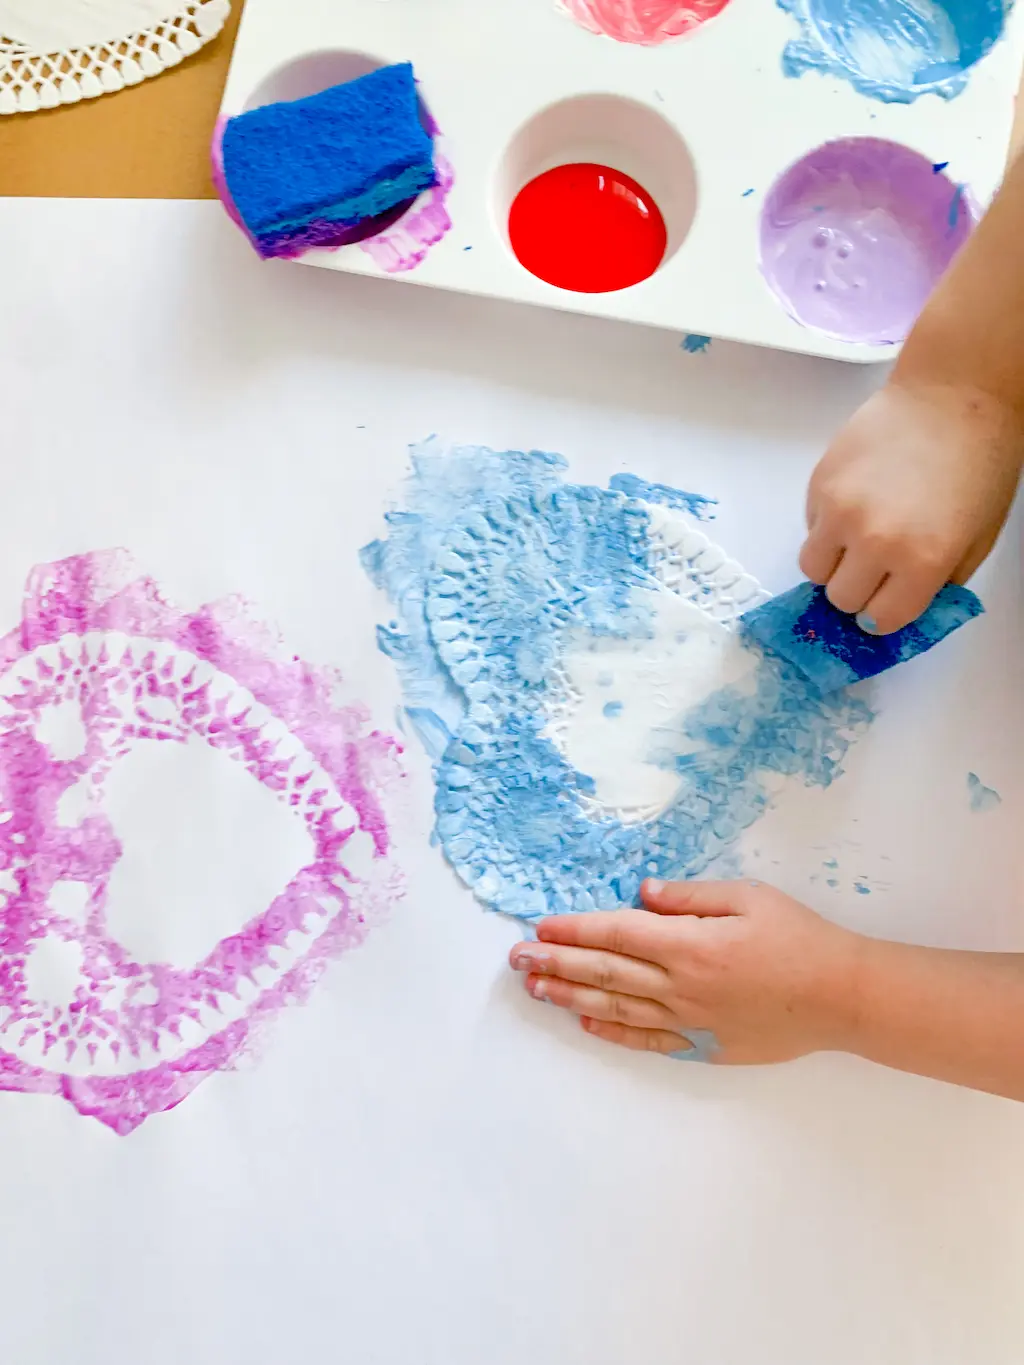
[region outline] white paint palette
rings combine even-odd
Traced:
[[[223,114],[310,94],[383,64],[412,61],[424,101],[439,129],[438,152],[453,172],[447,195],[424,196],[405,217],[439,237],[408,270],[392,233],[367,243],[305,253],[303,263],[362,274],[394,274],[415,283],[858,362],[889,359],[929,289],[1000,181],[1007,153],[1024,41],[1022,6],[1009,13],[1002,35],[969,71],[963,89],[949,99],[932,92],[949,72],[941,63],[912,75],[925,92],[906,102],[889,102],[858,88],[842,64],[789,77],[783,67],[828,29],[829,12],[850,10],[838,0],[786,0],[803,18],[764,0],[731,0],[717,15],[681,37],[649,46],[594,33],[553,0],[248,0],[224,99]],[[633,178],[653,197],[664,219],[668,240],[660,268],[640,283],[606,293],[577,293],[545,282],[520,265],[509,239],[508,212],[518,192],[542,172],[574,161],[610,166]],[[640,0],[570,0],[581,13],[644,13]],[[952,1],[914,0],[914,13],[951,11]],[[954,20],[943,19],[942,41],[955,41]],[[911,9],[910,0],[892,0],[878,10]],[[825,144],[871,139],[835,150]]]

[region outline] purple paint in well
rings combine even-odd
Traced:
[[[231,1067],[249,1050],[262,1025],[282,1009],[307,998],[330,959],[359,944],[400,893],[383,801],[399,774],[397,741],[368,727],[365,707],[339,704],[337,674],[302,663],[235,598],[185,613],[166,603],[152,579],[137,576],[125,551],[80,556],[37,568],[28,576],[21,623],[0,640],[0,1090],[60,1096],[121,1135],[180,1103],[208,1076]],[[119,762],[141,746],[189,745],[199,743],[239,764],[304,826],[312,854],[268,905],[189,963],[145,960],[119,941],[108,903],[110,880],[125,849],[104,805],[108,779]],[[72,952],[76,963],[60,1000],[38,989],[31,964],[38,952]],[[47,717],[71,706],[80,723],[80,752],[62,755],[45,736]]]
[[[825,143],[785,171],[772,188],[762,210],[760,234],[761,270],[770,288],[797,322],[845,342],[880,345],[899,343],[906,337],[929,295],[974,227],[976,216],[962,186],[935,169],[934,162],[906,147],[880,139],[858,138]]]

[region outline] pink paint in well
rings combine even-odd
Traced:
[[[729,4],[727,0],[634,0],[557,0],[559,7],[586,29],[624,43],[651,46],[691,33],[708,20],[718,15]]]
[[[38,567],[28,577],[21,624],[0,640],[0,1090],[60,1096],[124,1136],[153,1114],[174,1108],[211,1074],[232,1067],[249,1048],[260,1025],[285,1007],[305,1000],[331,958],[359,944],[400,894],[400,879],[392,864],[384,800],[401,777],[396,740],[369,728],[367,708],[339,702],[337,674],[302,663],[235,598],[183,613],[164,600],[152,579],[137,576],[125,551],[89,554]],[[199,743],[238,763],[303,827],[313,854],[262,910],[188,965],[141,960],[118,941],[108,915],[109,880],[125,850],[104,806],[105,787],[118,762],[142,747]],[[77,965],[59,999],[39,995],[32,964],[39,952],[70,954]],[[80,740],[74,756],[54,750],[46,719],[69,707],[76,715]]]

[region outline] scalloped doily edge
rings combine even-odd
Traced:
[[[231,10],[230,0],[187,0],[173,9],[166,19],[141,30],[108,41],[54,53],[33,52],[12,39],[0,37],[0,116],[29,113],[71,105],[114,93],[160,75],[201,50],[222,30]]]

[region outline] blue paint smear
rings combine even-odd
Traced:
[[[543,732],[565,686],[558,665],[570,642],[647,638],[650,616],[635,604],[634,589],[652,585],[648,514],[643,503],[623,491],[563,483],[566,462],[558,455],[464,447],[446,452],[434,441],[416,448],[405,508],[387,514],[387,536],[361,551],[363,566],[394,602],[399,623],[378,632],[381,648],[395,661],[413,723],[426,730],[434,758],[436,831],[448,860],[485,905],[530,922],[551,914],[636,905],[642,877],[686,878],[706,870],[770,807],[770,774],[784,774],[807,785],[826,787],[840,774],[847,749],[872,718],[861,700],[822,698],[794,667],[753,647],[759,661],[751,683],[721,689],[679,717],[654,761],[672,765],[680,775],[679,794],[654,820],[631,823],[593,815],[582,799],[595,791],[592,778],[572,767]],[[440,756],[434,752],[446,729],[451,737]]]
[[[867,895],[871,894],[871,888],[864,882],[859,880],[854,883],[854,888],[857,893],[861,895]]]
[[[693,1045],[689,1048],[682,1049],[666,1054],[673,1060],[702,1063],[710,1063],[713,1056],[721,1047],[714,1032],[710,1030],[693,1029],[680,1031],[683,1037]]]
[[[632,474],[622,473],[613,476],[609,481],[609,488],[630,498],[661,505],[685,512],[699,520],[709,521],[714,518],[713,508],[717,506],[716,499],[678,489],[665,484],[649,482]]]
[[[950,163],[947,161],[938,163],[934,163],[932,167],[933,173],[937,175],[940,174],[947,169]]]
[[[706,353],[710,348],[712,340],[711,337],[700,334],[687,334],[680,343],[682,349],[691,354]]]
[[[744,191],[741,197],[746,198],[752,196],[755,192],[754,188],[751,187]]]
[[[964,208],[964,199],[965,187],[961,184],[956,184],[952,195],[947,217],[947,222],[950,232],[954,231],[958,225],[961,213]]]
[[[950,100],[965,88],[970,70],[990,51],[1003,32],[1012,0],[776,0],[781,8],[795,17],[802,33],[785,46],[782,64],[785,75],[793,78],[813,70],[848,80],[859,92],[886,102],[909,103],[928,92]]]
[[[983,784],[978,776],[974,772],[969,772],[967,778],[968,798],[971,811],[975,813],[985,813],[998,807],[1001,803],[1001,797],[998,791]]]
[[[604,716],[611,719],[616,718],[621,715],[625,705],[620,701],[608,701],[602,708]]]
[[[871,635],[860,629],[854,618],[834,608],[821,587],[806,582],[750,611],[741,620],[741,629],[799,668],[824,694],[883,672],[928,650],[960,626],[983,612],[981,601],[969,589],[949,584],[940,591],[924,614],[907,627],[887,635]]]

